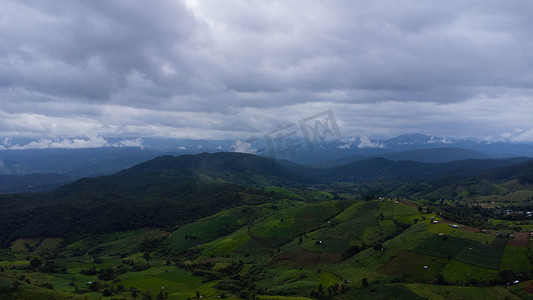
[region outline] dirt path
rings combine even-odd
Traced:
[[[519,233],[515,232],[514,234],[513,232],[513,238],[508,240],[507,243],[507,245],[509,245],[521,247],[527,247],[528,245],[528,241],[529,233],[525,232],[526,233]]]

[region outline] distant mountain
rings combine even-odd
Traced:
[[[490,170],[523,162],[530,159],[524,158],[520,158],[501,160],[493,159],[473,160],[465,160],[442,163],[427,163],[411,161],[393,161],[382,158],[372,158],[341,166],[329,168],[323,171],[323,179],[330,182],[339,181],[346,181],[362,183],[397,182],[425,182],[448,177],[453,177],[472,176],[481,174]]]
[[[40,192],[52,189],[71,182],[75,179],[61,174],[45,173],[36,173],[34,174],[8,175],[0,175],[0,193],[19,193]]]
[[[430,136],[422,134],[418,134],[406,134],[382,141],[380,142],[386,147],[392,149],[400,149],[404,150],[413,149],[428,148],[443,147],[448,147],[459,142],[461,140],[446,138],[442,138],[434,136]]]
[[[44,173],[69,174],[79,176],[94,176],[111,174],[132,166],[162,154],[160,152],[134,147],[126,147],[122,148],[112,147],[102,147],[100,148],[66,149],[38,149],[16,150],[6,150],[0,151],[0,174],[9,175]]]
[[[492,157],[474,151],[457,148],[432,148],[430,149],[421,149],[398,152],[393,152],[376,155],[372,157],[379,157],[394,161],[412,161],[430,163],[440,163],[447,162],[470,159],[487,159]],[[367,159],[371,157],[359,155],[355,155],[346,157],[338,159],[316,164],[314,166],[323,167],[337,166]]]
[[[162,153],[144,149],[131,147],[123,148],[104,147],[100,148],[70,149],[43,149],[9,150],[0,151],[0,193],[38,192],[51,189],[84,177],[91,177],[109,175],[157,156]]]
[[[502,143],[494,143],[464,139],[443,138],[419,134],[407,134],[389,139],[379,140],[372,140],[367,137],[345,137],[340,140],[317,139],[312,142],[312,147],[307,143],[311,141],[299,136],[291,146],[282,142],[268,145],[265,139],[258,138],[243,148],[236,147],[239,141],[228,141],[152,138],[132,139],[138,143],[134,146],[126,146],[120,138],[106,138],[107,145],[120,145],[97,148],[75,149],[48,149],[2,150],[9,149],[7,145],[0,146],[0,175],[17,175],[32,174],[18,184],[17,177],[5,176],[0,179],[0,193],[46,190],[83,177],[91,177],[112,174],[126,168],[161,155],[175,155],[209,153],[229,151],[245,151],[261,156],[284,160],[313,167],[328,167],[346,164],[374,157],[381,157],[391,160],[408,160],[432,163],[469,159],[520,157],[533,157],[533,144]],[[33,141],[29,139],[13,139],[11,143],[24,146],[32,145]],[[43,180],[36,173],[56,174]],[[251,182],[249,178],[242,182]],[[296,168],[293,164],[289,169]]]
[[[458,148],[432,148],[430,149],[421,149],[383,154],[376,156],[395,161],[413,161],[429,163],[439,163],[463,160],[472,159],[486,159],[491,158],[487,155],[470,150]]]
[[[316,141],[312,151],[305,147],[298,148],[293,155],[278,155],[277,158],[287,159],[302,164],[317,166],[328,166],[344,164],[366,158],[375,157],[383,157],[393,160],[410,160],[428,162],[442,162],[466,159],[521,157],[533,157],[533,144],[478,141],[467,139],[444,138],[419,134],[405,134],[393,138],[380,140],[372,140],[366,137],[344,137],[341,141],[333,140]],[[440,153],[436,150],[426,155],[421,152],[409,153],[409,151],[422,150],[430,150],[432,149],[461,149],[465,151],[444,150]],[[406,155],[391,155],[398,152],[406,152]]]

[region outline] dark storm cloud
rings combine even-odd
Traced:
[[[469,135],[480,137],[503,134],[510,139],[521,136],[533,127],[527,117],[532,112],[530,91],[533,86],[533,5],[528,1],[516,1],[511,4],[498,1],[328,1],[101,1],[3,1],[0,6],[0,136],[29,135],[33,136],[98,135],[160,136],[220,138],[267,130],[276,125],[329,109],[335,109],[346,134],[372,134],[383,136],[412,131],[455,136],[466,134],[462,128],[469,127]]]

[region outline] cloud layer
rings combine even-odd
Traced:
[[[471,137],[533,142],[532,104],[533,72],[533,3],[518,0],[511,5],[497,1],[411,1],[407,4],[396,1],[214,1],[71,1],[59,3],[55,1],[7,1],[0,2],[0,137],[26,136],[47,139],[84,136],[164,137],[222,139],[245,139],[250,135],[330,109],[334,111],[343,135],[359,135],[381,138],[408,132],[415,132],[454,137]]]
[[[122,140],[115,142],[110,142],[100,136],[93,137],[85,137],[53,139],[39,139],[39,140],[21,144],[14,144],[9,137],[0,141],[0,150],[16,150],[39,149],[76,149],[89,148],[112,147],[128,147],[145,148],[144,140],[141,138]]]

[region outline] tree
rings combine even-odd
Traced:
[[[99,291],[100,287],[101,287],[101,283],[98,281],[93,281],[95,282],[90,282],[89,284],[89,288],[90,290],[95,292]]]
[[[143,295],[143,300],[152,300],[152,297],[149,291],[146,291]]]
[[[435,284],[442,285],[446,284],[446,282],[443,275],[440,273],[438,273],[435,278],[434,283]]]
[[[136,288],[132,287],[131,289],[132,293],[131,291],[131,297],[136,298],[138,295],[137,291],[138,292]]]
[[[42,265],[42,261],[39,258],[35,257],[30,260],[30,268],[34,269],[40,267]]]
[[[377,250],[381,250],[383,249],[383,245],[381,243],[377,242],[375,244],[374,242],[373,249],[377,251]]]
[[[157,297],[156,299],[158,300],[162,300],[165,299],[163,292],[164,291],[160,291],[160,292]]]
[[[368,280],[365,276],[365,278],[362,278],[362,287],[365,288],[369,286]]]
[[[112,280],[117,277],[116,276],[115,272],[112,268],[109,268],[102,270],[101,274],[98,275],[98,279],[106,281]]]

